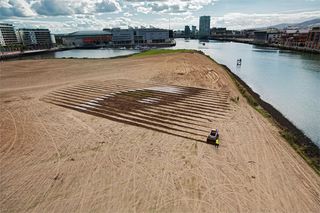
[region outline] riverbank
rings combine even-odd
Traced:
[[[33,50],[29,50],[21,52],[12,52],[0,54],[0,60],[21,59],[22,58],[39,55],[45,54],[52,53],[60,51],[64,51],[73,49],[75,48],[68,48],[64,47],[66,48],[55,48],[49,49]]]
[[[313,49],[301,47],[292,47],[275,44],[270,44],[258,42],[256,42],[253,40],[246,39],[228,38],[216,38],[212,40],[231,42],[235,42],[240,43],[250,44],[263,47],[267,47],[279,49],[284,50],[296,51],[298,52],[309,53],[320,54],[320,50],[318,49]]]
[[[249,105],[223,67],[201,54],[194,52],[178,53],[114,59],[102,59],[88,60],[82,59],[6,61],[2,63],[2,75],[0,79],[1,111],[0,119],[2,140],[0,146],[1,157],[0,172],[2,195],[0,199],[2,212],[27,211],[65,211],[126,212],[134,209],[138,212],[209,212],[213,209],[220,212],[304,212],[316,212],[319,208],[320,178],[279,134],[279,128]],[[220,133],[220,146],[217,151],[211,144],[204,143],[211,128],[218,128]]]
[[[318,146],[312,142],[312,140],[308,137],[298,128],[281,113],[270,104],[266,102],[261,99],[259,94],[255,93],[244,81],[235,74],[225,65],[220,65],[225,67],[226,71],[230,74],[242,95],[248,100],[248,103],[264,116],[270,118],[271,122],[275,122],[280,129],[279,133],[284,137],[287,141],[306,161],[320,176],[320,150]]]
[[[233,80],[237,87],[241,93],[247,100],[250,105],[260,113],[267,118],[270,118],[270,121],[275,123],[280,129],[279,132],[286,140],[306,161],[320,176],[320,149],[317,145],[289,120],[280,112],[270,104],[261,99],[259,94],[255,92],[238,76],[231,71],[226,65],[220,64],[223,67]],[[183,52],[190,52],[190,50],[169,50],[166,52],[159,50],[149,51],[142,53],[138,53],[131,56],[137,57],[168,53]],[[208,58],[218,64],[216,61],[209,56],[206,55]],[[192,51],[205,55],[202,51]]]

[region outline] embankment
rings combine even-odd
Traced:
[[[320,174],[320,150],[318,146],[313,143],[311,139],[304,134],[303,131],[298,128],[280,112],[270,104],[261,99],[259,94],[255,93],[242,79],[231,71],[226,65],[219,64],[224,67],[227,72],[231,77],[235,83],[237,87],[243,96],[247,99],[248,103],[258,111],[264,116],[267,117],[279,127],[281,136],[285,138],[290,145],[298,152],[317,173]]]

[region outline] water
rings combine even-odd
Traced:
[[[212,41],[203,43],[196,40],[191,40],[187,42],[183,39],[176,39],[177,44],[173,49],[193,49],[200,50],[211,57],[218,62],[226,65],[252,88],[256,92],[260,95],[262,99],[271,104],[284,115],[308,136],[320,147],[320,55],[301,53],[296,52],[279,50],[270,48],[260,47],[253,45],[230,42]],[[242,66],[238,67],[235,62],[240,58],[242,59]]]
[[[55,52],[54,55],[55,58],[66,58],[70,57],[79,58],[109,58],[111,57],[122,56],[137,53],[140,51],[136,50],[130,50],[110,49],[94,49],[84,50],[72,49],[74,50],[69,50],[65,51]]]
[[[140,52],[139,50],[130,50],[110,49],[74,49],[70,50],[62,51],[47,53],[36,55],[23,57],[20,59],[39,59],[58,58],[107,58],[121,56],[128,55]]]

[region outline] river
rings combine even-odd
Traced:
[[[192,40],[186,41],[183,39],[176,39],[177,44],[173,49],[191,49],[200,50],[211,57],[219,63],[226,65],[255,91],[260,95],[263,100],[271,104],[307,135],[320,147],[320,55],[281,50],[240,43],[231,42],[211,41],[203,43],[197,40]],[[237,67],[236,60],[242,58],[242,65]]]
[[[315,142],[320,148],[320,55],[303,53],[262,47],[246,44],[230,42],[214,41],[205,42],[204,46],[202,41],[192,40],[176,39],[176,46],[172,49],[191,49],[200,50],[211,57],[219,63],[226,65],[255,91],[260,95],[263,100],[271,104]],[[138,52],[134,50],[117,50],[109,49],[87,50],[80,50],[76,49],[52,53],[45,55],[34,56],[31,58],[66,58],[70,57],[79,58],[106,58],[131,54]],[[242,60],[242,65],[237,67],[236,62],[240,57]]]

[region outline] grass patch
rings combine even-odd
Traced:
[[[153,49],[145,51],[132,55],[131,57],[141,57],[157,55],[161,54],[165,54],[180,53],[190,53],[194,52],[194,50],[182,49],[175,49],[177,50],[169,49]]]

